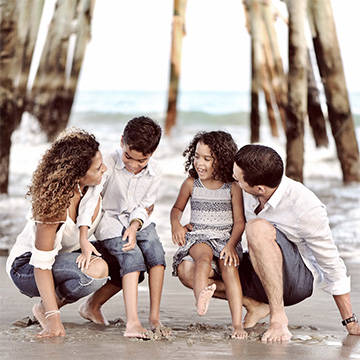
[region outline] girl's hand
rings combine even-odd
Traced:
[[[123,241],[129,240],[128,241],[125,245],[124,243],[122,250],[127,251],[129,251],[135,248],[136,242],[136,236],[137,228],[136,230],[134,226],[129,226],[125,231],[123,237]]]
[[[36,336],[40,338],[44,338],[61,337],[65,336],[65,330],[61,320],[60,314],[56,314],[48,318],[44,329],[39,333]]]
[[[172,228],[172,240],[175,245],[182,246],[186,244],[185,236],[188,231],[192,231],[186,226],[188,225],[183,226],[179,223],[177,224],[175,224]]]
[[[93,253],[98,256],[101,256],[101,253],[97,251],[97,249],[87,240],[82,242],[81,241],[81,246],[82,254],[79,255],[76,261],[76,262],[81,270],[81,271],[88,270],[88,266],[89,267],[92,254]]]
[[[223,259],[224,261],[224,265],[227,266],[238,266],[240,263],[239,258],[234,246],[227,244],[223,249],[220,254],[220,259]]]

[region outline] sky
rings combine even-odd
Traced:
[[[96,0],[92,23],[92,37],[87,47],[78,85],[78,90],[167,90],[169,78],[173,0]],[[180,90],[248,91],[250,87],[250,38],[245,27],[245,20],[242,0],[188,0],[186,14],[186,27],[187,33],[183,40],[180,85]],[[351,92],[360,91],[360,53],[354,39],[360,36],[360,0],[331,0],[348,90]],[[284,66],[287,67],[287,27],[279,17],[276,23],[281,51],[284,59]],[[44,23],[49,21],[54,0],[46,0]],[[279,11],[286,16],[286,6],[282,1],[274,1]],[[41,35],[45,34],[46,26],[42,25]]]

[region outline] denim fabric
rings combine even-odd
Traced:
[[[93,278],[83,273],[78,267],[76,260],[80,253],[61,253],[56,256],[52,269],[56,293],[60,300],[66,303],[72,303],[90,294],[99,289],[107,282],[108,278],[98,279]],[[10,273],[12,279],[14,283],[22,293],[30,297],[35,297],[40,296],[36,283],[34,273],[34,266],[29,264],[31,253],[30,251],[14,259]]]
[[[153,222],[144,229],[138,232],[136,236],[136,243],[135,248],[129,251],[123,251],[122,248],[129,240],[123,241],[121,236],[104,240],[101,241],[103,245],[108,251],[112,255],[116,257],[120,265],[120,276],[122,277],[129,273],[137,271],[148,271],[153,267],[159,265],[166,266],[165,257],[165,253],[157,233],[156,228]],[[126,231],[124,227],[123,232]]]

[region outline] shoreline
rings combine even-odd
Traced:
[[[20,354],[26,354],[27,360],[38,359],[91,359],[108,353],[114,355],[119,354],[121,358],[142,359],[146,357],[150,359],[218,359],[234,359],[243,356],[256,360],[272,358],[297,360],[316,359],[336,360],[353,358],[359,360],[360,348],[360,337],[347,335],[346,329],[342,327],[339,313],[331,296],[321,291],[316,291],[313,296],[299,304],[287,307],[286,311],[289,319],[289,328],[294,336],[289,343],[279,344],[261,343],[260,336],[267,328],[268,318],[248,331],[249,337],[244,340],[230,339],[230,330],[231,318],[227,301],[212,298],[207,314],[203,317],[197,316],[192,290],[185,288],[178,279],[171,276],[171,262],[172,252],[168,252],[161,311],[162,323],[172,328],[173,334],[168,340],[144,341],[124,338],[125,318],[121,291],[103,307],[104,314],[113,324],[107,327],[94,324],[84,319],[78,314],[77,310],[82,301],[68,305],[62,309],[62,317],[67,334],[65,338],[37,339],[34,335],[40,330],[39,325],[20,327],[12,324],[16,321],[28,317],[32,318],[31,307],[39,299],[31,299],[19,293],[5,272],[6,257],[0,257],[1,286],[0,291],[1,314],[0,319],[0,359],[17,359]],[[360,261],[348,260],[346,264],[348,268],[348,273],[352,278],[352,300],[354,312],[360,313]],[[148,327],[147,317],[149,305],[148,300],[147,279],[139,287],[139,316],[144,326]]]

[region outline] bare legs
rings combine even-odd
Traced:
[[[242,290],[238,271],[237,267],[233,266],[224,266],[224,260],[219,260],[219,264],[224,282],[226,290],[226,296],[228,300],[230,310],[232,319],[232,328],[233,326],[232,338],[241,339],[246,338],[248,335],[244,329],[242,323]]]
[[[268,316],[270,312],[270,309],[268,304],[258,302],[256,300],[245,297],[243,297],[242,302],[247,311],[244,318],[243,328],[250,328],[254,326],[261,320]],[[184,261],[179,264],[178,269],[178,275],[179,279],[183,285],[191,289],[193,288],[193,282],[194,276],[195,266],[194,262],[188,261]],[[216,289],[213,296],[216,298],[227,300],[225,285],[222,280],[216,280],[211,277],[214,276],[213,271],[210,271],[210,275],[208,281],[208,285],[216,283]]]
[[[283,260],[281,251],[275,240],[276,238],[276,231],[270,223],[261,219],[249,221],[246,227],[246,232],[249,250],[249,254],[251,258],[254,269],[261,281],[269,301],[270,311],[270,322],[269,329],[262,335],[262,341],[289,341],[292,335],[288,328],[288,319],[285,312],[283,297],[283,279],[282,275],[283,271]]]
[[[210,300],[213,295],[216,288],[216,284],[208,285],[209,280],[209,276],[211,269],[211,263],[213,256],[212,249],[208,245],[203,243],[199,243],[192,246],[189,252],[195,262],[194,277],[193,284],[193,288],[196,301],[197,312],[199,316],[205,315],[208,309],[209,304]]]
[[[151,268],[149,272],[149,282],[150,300],[150,304],[149,325],[151,330],[159,329],[169,335],[171,331],[170,329],[165,330],[160,320],[160,305],[163,285],[164,277],[164,273],[165,269],[163,265],[158,265]]]
[[[97,324],[109,325],[108,321],[102,313],[101,309],[102,305],[121,290],[121,288],[114,285],[108,281],[105,285],[91,295],[89,297],[85,303],[81,304],[78,310],[81,316],[86,319],[91,321]]]
[[[138,282],[139,272],[127,274],[123,278],[123,287],[127,289],[124,293],[124,299],[127,322],[126,329],[124,336],[129,337],[144,337],[147,330],[142,326],[138,317],[137,309],[138,293]],[[122,289],[114,285],[108,281],[104,286],[90,296],[85,304],[80,305],[79,310],[80,315],[85,318],[98,324],[109,325],[109,323],[102,313],[101,310],[102,305]],[[164,276],[164,266],[159,265],[150,269],[149,274],[150,307],[149,324],[151,330],[159,329],[167,334],[172,330],[163,328],[160,318],[160,305]]]

